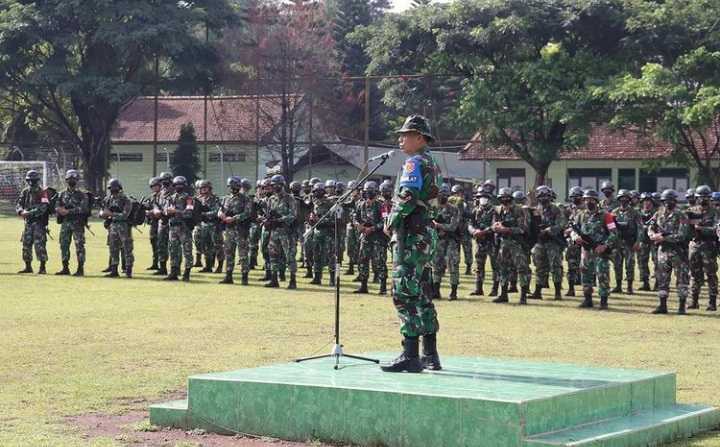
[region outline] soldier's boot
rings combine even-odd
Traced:
[[[472,270],[471,265],[468,265],[466,266],[465,275],[470,275],[472,274]]]
[[[600,309],[603,310],[607,310],[608,308],[608,297],[606,294],[605,296],[601,295],[600,298]]]
[[[114,266],[110,266],[110,271],[103,277],[110,278],[114,278],[119,276],[118,270],[118,266],[116,265],[112,265]]]
[[[498,281],[493,281],[493,283],[491,291],[489,295],[490,296],[497,296],[498,293],[499,283]]]
[[[286,280],[286,271],[285,269],[281,269],[279,272],[279,279],[281,282],[285,282]]]
[[[32,263],[28,261],[29,262],[25,262],[25,268],[17,272],[19,274],[33,273],[32,264]]]
[[[84,276],[84,263],[80,262],[79,261],[76,272],[72,275],[76,277],[80,277]]]
[[[310,284],[317,285],[321,285],[322,277],[322,270],[315,270],[313,279],[310,282]]]
[[[441,283],[439,282],[434,282],[433,285],[433,294],[432,299],[440,299],[442,298],[440,292]]]
[[[717,300],[716,296],[710,296],[708,305],[706,309],[706,311],[715,311],[717,310],[717,306],[716,302]]]
[[[252,271],[257,265],[257,256],[256,254],[251,254],[250,256],[249,267]]]
[[[225,273],[225,277],[220,281],[219,280],[219,284],[234,284],[233,275],[233,273],[228,271],[228,272]]]
[[[656,278],[653,285],[652,291],[658,291],[658,283]]]
[[[243,272],[241,275],[241,285],[245,285],[243,286],[249,285],[249,272]]]
[[[109,273],[111,270],[112,264],[112,260],[110,257],[108,261],[108,266],[103,270],[100,272],[105,273]]]
[[[442,369],[439,356],[437,350],[436,341],[436,334],[428,334],[423,336],[422,341],[422,352],[421,362],[424,368],[433,371],[438,371]]]
[[[387,281],[386,279],[382,279],[380,282],[380,286],[378,294],[382,296],[387,295]]]
[[[191,281],[190,280],[190,278],[191,268],[185,268],[184,273],[183,271],[182,281],[187,282]]]
[[[584,298],[583,302],[578,306],[581,308],[592,308],[594,304],[593,303],[592,294],[592,290],[584,290]]]
[[[419,337],[405,337],[402,344],[403,346],[403,353],[388,365],[382,365],[380,369],[384,372],[399,372],[420,373],[424,369],[419,357]]]
[[[617,280],[616,281],[616,287],[611,290],[611,293],[622,293],[623,291],[622,292],[621,280],[619,279]]]
[[[331,287],[335,287],[336,285],[336,280],[335,271],[330,271],[329,274],[329,286]]]
[[[346,271],[345,270],[345,275],[351,275],[355,274],[354,265],[353,263],[350,263]]]
[[[223,269],[224,261],[224,257],[223,259],[222,257],[218,259],[218,262],[216,267],[214,273],[222,273]]]
[[[569,279],[568,282],[568,289],[565,295],[567,297],[574,297],[576,296],[575,291],[575,283],[573,279]]]
[[[561,282],[555,282],[554,285],[555,292],[554,299],[557,300],[562,300],[561,287]]]
[[[483,286],[483,280],[479,278],[476,278],[474,291],[469,294],[472,296],[482,296],[484,295]]]
[[[153,258],[152,265],[145,270],[152,271],[156,270],[159,268],[158,265],[158,259],[156,255],[154,255]]]
[[[170,272],[166,278],[164,278],[164,280],[169,281],[175,281],[179,280],[179,267],[171,267]]]
[[[677,310],[678,315],[685,315],[686,313],[686,301],[685,299],[681,299],[679,302],[679,306],[678,311]]]
[[[642,291],[650,291],[649,279],[643,279],[642,282],[642,286],[637,290]]]
[[[627,280],[627,293],[628,295],[632,295],[634,294],[633,285],[633,281],[631,280]]]
[[[297,289],[296,278],[296,274],[291,272],[290,275],[290,279],[288,284],[287,289],[292,290],[293,290]]]
[[[157,269],[154,273],[153,271],[153,275],[157,276],[166,275],[168,274],[166,263],[167,262],[160,262],[159,264],[158,271]]]
[[[365,294],[369,293],[368,288],[368,281],[366,280],[362,280],[359,287],[357,290],[353,291],[354,294]]]
[[[509,301],[508,296],[508,287],[505,283],[501,288],[500,294],[491,302],[495,303],[506,303]]]
[[[517,282],[515,281],[513,281],[510,285],[508,292],[511,293],[517,293],[518,291]]]
[[[456,284],[451,284],[451,292],[448,297],[448,300],[452,301],[457,299],[457,293],[458,285]]]
[[[38,274],[45,274],[47,273],[46,268],[46,261],[40,261],[40,266],[38,272]]]
[[[377,271],[376,270],[373,274],[372,283],[374,283],[374,284],[379,282],[379,275]]]
[[[521,305],[526,305],[528,296],[529,286],[525,286],[521,288],[521,291],[519,303]]]
[[[204,268],[199,271],[202,273],[212,273],[214,268],[214,262],[215,258],[211,255],[207,255],[206,258],[206,262]]]
[[[312,266],[308,265],[306,268],[306,272],[303,277],[304,278],[313,278],[313,270]]]
[[[271,279],[271,273],[270,269],[266,268],[265,270],[265,274],[261,279],[261,281],[270,281]]]
[[[668,313],[667,306],[667,297],[659,297],[659,305],[652,312],[652,314],[666,314]]]
[[[202,256],[199,252],[198,254],[197,252],[195,262],[193,266],[194,267],[202,267]]]
[[[540,283],[536,283],[535,289],[533,293],[529,298],[531,299],[538,300],[542,300],[542,287]]]
[[[64,275],[70,275],[69,264],[68,262],[64,261],[62,263],[63,266],[61,270],[55,273],[55,275],[59,276]]]
[[[687,307],[687,309],[699,309],[699,291],[697,292],[692,292],[691,301],[691,302]]]
[[[271,272],[270,274],[270,278],[269,282],[264,285],[264,287],[271,288],[279,288],[278,276],[278,272]]]

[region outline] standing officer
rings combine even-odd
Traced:
[[[613,184],[609,181],[604,181],[601,185],[601,191],[604,196],[600,202],[600,207],[606,211],[610,212],[619,206],[619,202],[614,196],[615,188]]]
[[[585,209],[577,215],[572,227],[571,238],[573,242],[582,246],[581,267],[584,301],[580,304],[580,308],[593,308],[593,288],[597,280],[599,288],[600,309],[608,309],[609,283],[609,254],[617,242],[617,233],[615,221],[613,215],[599,206],[598,195],[595,190],[589,189],[584,192]]]
[[[335,254],[334,240],[335,216],[329,216],[320,222],[320,218],[321,218],[329,211],[333,204],[331,200],[325,196],[325,187],[320,181],[313,186],[313,210],[310,215],[310,225],[316,225],[319,221],[320,223],[316,226],[312,235],[312,246],[314,262],[314,277],[310,284],[319,285],[322,283],[323,268],[327,265],[329,271],[330,279],[329,285],[334,287],[335,283],[336,252]]]
[[[357,185],[356,181],[349,181],[348,188],[353,191],[346,201],[343,205],[344,213],[347,216],[348,222],[346,230],[346,237],[347,251],[349,262],[348,268],[345,273],[347,275],[355,275],[354,266],[358,264],[359,260],[360,234],[355,225],[355,214],[362,195],[359,189],[355,189]]]
[[[223,197],[217,215],[219,220],[225,227],[224,253],[225,259],[225,278],[219,282],[223,284],[233,284],[233,273],[235,266],[235,253],[239,252],[242,272],[241,285],[248,285],[248,280],[250,267],[249,254],[249,242],[252,207],[252,199],[243,192],[242,181],[238,176],[233,176],[227,179],[227,186],[230,190],[230,194]]]
[[[205,265],[201,272],[209,273],[213,271],[217,259],[218,266],[222,267],[224,256],[224,245],[222,228],[218,215],[221,205],[221,199],[213,193],[212,183],[208,180],[198,180],[198,193],[196,197],[197,204],[201,209],[200,222],[196,227],[194,232],[195,234],[196,245],[205,255]]]
[[[387,236],[383,233],[384,221],[381,202],[377,199],[378,195],[378,188],[376,182],[368,180],[363,187],[365,199],[357,204],[353,217],[353,224],[360,239],[358,270],[361,286],[353,293],[368,293],[368,283],[370,266],[371,262],[375,271],[379,271],[380,288],[379,295],[385,295],[387,291],[387,247],[388,241]]]
[[[615,217],[619,235],[618,246],[615,256],[616,262],[614,263],[615,271],[616,287],[613,291],[617,291],[622,292],[623,267],[625,267],[627,283],[627,294],[633,294],[633,285],[635,269],[635,253],[640,250],[639,241],[641,237],[642,226],[639,212],[632,206],[631,201],[632,199],[629,190],[620,189],[617,196],[620,206],[611,211]]]
[[[23,218],[25,222],[22,237],[22,254],[25,265],[25,269],[19,271],[20,274],[33,273],[32,264],[32,254],[33,246],[37,258],[41,263],[37,274],[46,274],[46,263],[48,258],[46,249],[48,217],[51,198],[48,191],[40,186],[40,174],[34,170],[29,170],[24,178],[28,186],[22,190],[16,204],[16,213]]]
[[[179,280],[181,258],[185,258],[184,269],[182,280],[186,282],[190,281],[190,272],[193,265],[193,246],[192,229],[194,224],[193,219],[195,203],[193,197],[186,191],[187,181],[184,176],[176,176],[172,182],[175,192],[167,198],[164,208],[164,214],[168,217],[169,227],[169,249],[171,269],[170,273],[165,279],[169,281]]]
[[[718,252],[717,245],[718,241],[716,231],[720,222],[720,212],[709,204],[712,192],[709,186],[703,185],[696,188],[695,193],[699,204],[690,207],[687,211],[692,239],[689,246],[689,264],[691,276],[690,285],[692,300],[688,309],[699,309],[699,294],[704,274],[707,279],[709,294],[709,303],[706,310],[716,312],[718,287],[717,281],[717,260]]]
[[[667,302],[672,271],[675,270],[678,296],[679,301],[678,314],[686,314],[686,302],[688,285],[689,267],[687,247],[688,233],[688,222],[686,214],[677,208],[677,193],[673,190],[667,189],[661,194],[662,207],[656,212],[648,232],[649,239],[658,246],[658,264],[656,274],[658,281],[658,290],[659,306],[651,313],[656,314],[664,314],[668,313]]]
[[[689,208],[697,205],[697,200],[696,189],[692,188],[691,188],[686,191],[686,196],[687,204],[685,208]]]
[[[83,276],[86,253],[85,246],[85,228],[90,211],[88,194],[76,188],[81,176],[77,170],[71,169],[66,172],[65,179],[68,188],[59,194],[55,211],[57,215],[58,222],[61,226],[59,238],[63,268],[55,275],[69,275],[70,245],[74,238],[78,265],[74,276]]]
[[[501,294],[492,302],[497,303],[505,303],[509,302],[508,293],[513,269],[517,269],[518,279],[521,287],[520,304],[523,305],[527,304],[527,296],[530,278],[530,273],[526,251],[522,242],[528,237],[529,231],[528,215],[520,206],[514,203],[511,189],[505,186],[499,190],[498,198],[501,204],[496,207],[493,218],[492,230],[500,239],[500,244],[498,254],[499,277],[501,285]]]
[[[568,266],[568,289],[566,296],[571,297],[575,297],[575,285],[581,285],[581,279],[580,269],[581,265],[581,257],[582,249],[580,245],[572,243],[567,246],[565,255]],[[569,194],[569,198],[571,202],[567,208],[568,222],[573,223],[578,219],[578,215],[584,210],[583,191],[578,185],[570,189]],[[565,236],[569,237],[571,233],[572,229],[567,227],[565,231]]]
[[[472,238],[467,230],[467,224],[472,212],[471,207],[465,202],[465,192],[463,186],[458,184],[452,187],[452,196],[449,200],[451,204],[457,207],[460,212],[461,218],[460,226],[462,239],[460,241],[464,257],[466,268],[465,274],[469,276],[472,272],[473,257],[472,252]]]
[[[390,364],[380,367],[384,372],[420,372],[425,368],[439,370],[441,366],[436,344],[436,334],[439,329],[436,309],[429,294],[431,278],[430,267],[437,245],[437,235],[430,221],[430,203],[437,195],[440,171],[426,145],[433,140],[429,122],[424,116],[414,115],[407,118],[399,131],[399,146],[408,157],[403,166],[393,208],[387,220],[385,232],[389,236],[392,230],[394,240],[393,269],[393,301],[401,322],[400,331],[403,337],[403,353]],[[419,358],[419,336],[423,336],[423,360]]]
[[[647,232],[651,221],[656,211],[656,205],[650,193],[641,193],[640,212],[640,217],[641,227],[639,243],[638,260],[638,266],[642,285],[638,290],[645,291],[651,291],[649,283],[650,273],[649,265],[651,258],[654,267],[654,271],[657,271],[657,248],[655,244],[650,241]]]
[[[278,274],[287,264],[290,274],[290,279],[287,289],[296,289],[296,252],[297,242],[294,232],[294,225],[297,218],[297,212],[295,199],[285,191],[285,178],[281,175],[273,175],[270,182],[274,193],[267,202],[267,210],[263,224],[268,233],[268,251],[270,258],[270,265],[271,273],[270,282],[264,286],[274,288],[279,287]]]
[[[438,194],[438,205],[434,210],[434,216],[431,224],[438,233],[438,239],[437,250],[433,260],[433,299],[441,299],[440,290],[442,278],[447,268],[450,274],[451,293],[448,298],[452,300],[457,299],[457,290],[459,283],[459,275],[461,228],[462,217],[460,209],[449,202],[450,188],[446,183],[440,187]]]
[[[156,210],[161,210],[162,207],[160,203],[161,199],[161,191],[162,185],[160,177],[154,177],[149,180],[149,185],[151,193],[142,200],[146,215],[146,222],[150,225],[149,236],[152,253],[152,265],[146,269],[151,271],[159,269],[159,253],[158,242],[159,236],[158,234],[160,218],[160,213],[156,214]]]
[[[133,248],[132,229],[128,220],[132,210],[132,203],[128,197],[122,192],[122,186],[119,180],[114,178],[109,180],[107,188],[111,193],[105,197],[102,203],[102,208],[99,214],[100,218],[105,219],[105,224],[108,229],[109,235],[110,257],[110,270],[106,277],[119,277],[118,267],[120,260],[120,252],[123,251],[125,262],[125,273],[128,278],[132,278],[132,272],[134,261]]]
[[[530,211],[538,223],[537,232],[537,244],[532,248],[533,261],[536,271],[536,286],[533,299],[541,299],[541,284],[548,284],[548,274],[552,274],[555,291],[554,300],[561,300],[562,268],[562,253],[565,243],[563,232],[567,224],[564,212],[552,202],[552,192],[549,187],[542,185],[537,187],[535,192],[538,203],[535,209]]]
[[[475,254],[476,275],[475,288],[471,295],[476,296],[480,296],[484,295],[483,284],[485,277],[485,269],[487,258],[490,257],[492,272],[493,288],[497,290],[498,284],[498,271],[496,262],[496,258],[492,255],[494,248],[494,235],[491,228],[493,220],[494,208],[490,200],[492,195],[487,192],[479,185],[476,194],[477,202],[468,225],[469,232],[476,241]]]
[[[169,232],[170,234],[169,218],[163,211],[170,196],[175,193],[172,185],[173,179],[172,174],[168,172],[162,172],[160,175],[162,186],[159,201],[158,214],[160,218],[158,228],[158,237],[157,241],[158,253],[158,259],[159,269],[152,274],[156,275],[168,275],[167,264],[169,256]]]

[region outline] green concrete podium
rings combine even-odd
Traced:
[[[318,439],[332,442],[391,447],[484,446],[498,447],[505,446],[635,446],[660,445],[720,426],[720,412],[714,406],[677,404],[675,374],[625,369],[596,368],[564,364],[463,357],[444,357],[442,371],[417,374],[383,374],[375,364],[346,362],[337,372],[332,359],[274,365],[228,372],[197,375],[189,378],[188,399],[150,406],[150,420],[154,425],[184,428],[199,428],[218,433],[244,433],[294,440]],[[369,353],[371,357],[389,361],[391,354]]]

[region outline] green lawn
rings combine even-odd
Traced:
[[[136,234],[136,279],[101,279],[107,256],[104,231],[98,223],[92,225],[97,237],[88,236],[87,278],[57,277],[51,274],[59,269],[58,241],[49,241],[49,276],[14,274],[21,266],[20,246],[21,220],[0,216],[0,344],[0,446],[33,446],[114,445],[120,442],[112,439],[83,440],[78,429],[64,424],[64,417],[92,412],[112,413],[127,410],[133,400],[163,401],[168,393],[185,389],[187,375],[287,361],[295,357],[328,350],[332,341],[333,293],[329,288],[310,286],[301,279],[298,291],[262,289],[258,271],[253,272],[250,287],[217,285],[220,275],[194,274],[191,283],[166,283],[145,273],[150,257],[146,234]],[[720,404],[718,390],[720,315],[701,311],[684,317],[648,315],[656,301],[651,294],[611,297],[611,312],[577,310],[578,300],[533,302],[525,307],[492,304],[487,297],[467,299],[472,279],[463,276],[460,301],[437,303],[442,330],[438,340],[441,354],[506,357],[569,362],[592,365],[646,368],[678,371],[679,401]],[[360,297],[347,293],[343,303],[343,340],[348,352],[399,350],[398,324],[389,298],[372,295]],[[718,433],[676,446],[720,446]],[[345,276],[343,290],[349,292],[354,287]]]

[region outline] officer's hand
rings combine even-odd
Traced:
[[[30,212],[26,210],[23,210],[20,214],[23,218],[27,218],[30,214]]]
[[[176,213],[176,209],[174,208],[167,208],[166,213],[166,214],[170,216],[174,216]]]
[[[661,243],[664,241],[664,237],[660,234],[653,234],[650,238],[653,242],[657,243]]]
[[[586,245],[586,242],[580,237],[576,237],[578,238],[574,239],[575,244],[578,245],[582,246]]]
[[[607,249],[607,246],[603,244],[596,246],[594,250],[596,254],[601,255],[599,254],[603,254]]]

